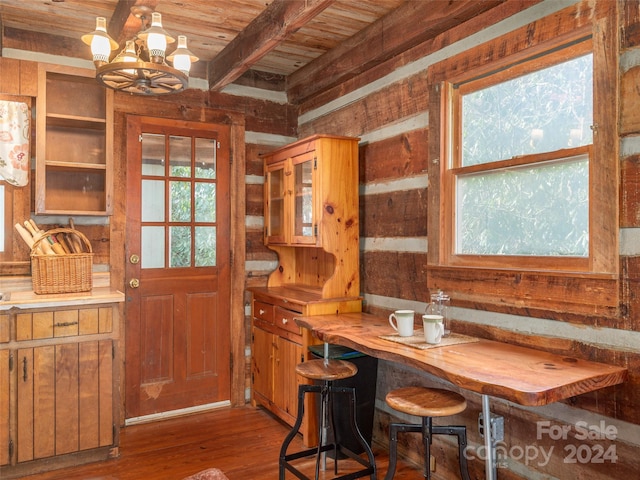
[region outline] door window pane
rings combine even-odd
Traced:
[[[216,140],[212,139],[196,138],[195,141],[196,154],[195,159],[195,178],[216,179]]]
[[[165,264],[165,229],[161,226],[141,226],[141,268],[164,268]]]
[[[216,183],[195,183],[195,222],[216,222]]]
[[[269,215],[268,234],[271,236],[282,236],[284,232],[284,171],[283,167],[272,171],[268,174],[269,189],[269,196],[268,201]]]
[[[212,266],[216,266],[216,227],[208,227],[200,226],[195,228],[195,247],[196,251],[195,260],[195,266],[199,267]]]
[[[172,226],[169,231],[170,235],[170,267],[187,267],[191,266],[191,227]]]
[[[142,175],[155,176],[165,176],[165,136],[160,134],[142,133]]]
[[[170,181],[170,222],[191,222],[191,182],[186,182]]]
[[[170,163],[170,176],[181,177],[191,177],[191,137],[171,136],[169,141]]]
[[[165,220],[165,182],[162,180],[146,180],[142,179],[141,218],[142,222],[161,222]]]

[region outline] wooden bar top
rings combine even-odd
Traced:
[[[482,394],[505,399],[522,405],[540,406],[624,382],[627,375],[627,368],[589,361],[495,341],[480,339],[476,342],[443,346],[423,350],[380,338],[380,335],[390,335],[395,333],[387,319],[364,313],[344,313],[327,315],[301,316],[294,318],[300,326],[311,330],[314,336],[325,342],[349,347],[368,355],[410,366],[446,380],[462,388]]]

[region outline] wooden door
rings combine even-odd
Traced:
[[[230,357],[230,225],[229,174],[230,126],[130,116],[127,123],[127,180],[126,273],[127,277],[125,397],[126,417],[131,418],[229,401],[231,392]]]
[[[300,378],[295,372],[296,365],[303,360],[301,345],[275,335],[274,350],[274,403],[280,407],[283,411],[290,416],[292,422],[297,414],[297,409],[298,387]]]
[[[260,395],[269,401],[273,401],[273,365],[274,361],[273,354],[275,338],[274,335],[259,328],[254,327],[252,333],[252,387],[254,395]]]

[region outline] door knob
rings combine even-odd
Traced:
[[[129,285],[132,288],[138,288],[140,284],[139,279],[135,278],[134,278],[130,280]]]
[[[135,254],[132,254],[130,257],[130,263],[133,264],[138,264],[140,260],[140,259],[139,255]]]

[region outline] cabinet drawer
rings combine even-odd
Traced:
[[[21,341],[73,336],[110,333],[113,331],[112,311],[111,307],[96,308],[52,311],[45,311],[29,313],[20,313],[16,315],[16,340]]]
[[[301,329],[296,323],[294,319],[299,313],[279,307],[275,307],[275,313],[274,324],[278,327],[294,334],[299,335],[301,334]]]
[[[253,308],[253,313],[254,317],[267,323],[272,324],[274,323],[274,306],[270,304],[258,301],[254,301]]]

